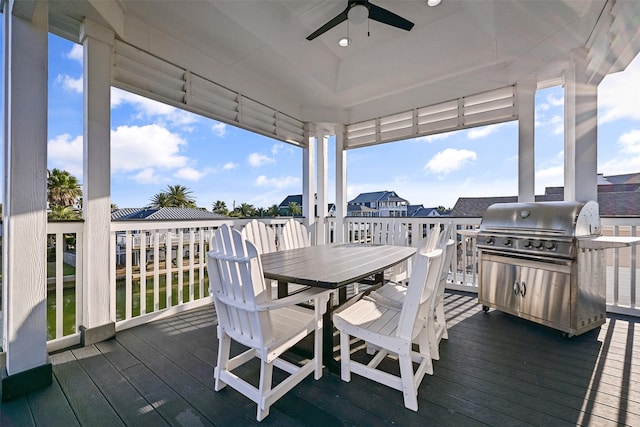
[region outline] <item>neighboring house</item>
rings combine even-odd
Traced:
[[[302,208],[302,194],[298,194],[294,195],[288,195],[278,206],[281,215],[285,216],[289,215],[288,207],[291,202],[295,202],[297,204]],[[328,215],[331,217],[335,216],[335,203],[329,203],[327,207]],[[315,203],[314,210],[314,214],[317,218],[318,215],[317,210],[317,193],[314,196]]]
[[[407,217],[437,217],[442,216],[438,211],[436,207],[426,208],[422,205],[407,205]]]
[[[610,176],[598,176],[598,192],[599,214],[604,217],[640,217],[640,173]],[[479,197],[459,198],[451,212],[450,217],[482,217],[489,206],[495,203],[510,203],[517,202],[517,196],[510,196],[506,197]],[[545,201],[560,201],[564,199],[564,187],[546,187],[544,195],[536,195],[534,199],[538,202]]]
[[[407,200],[400,197],[393,191],[380,191],[378,192],[362,193],[352,200],[348,202],[348,212],[350,216],[364,216],[385,217],[407,217],[407,208],[409,204]],[[358,215],[359,212],[357,208],[349,208],[349,206],[354,206],[365,207],[374,210],[366,212],[372,215]],[[352,215],[349,212],[354,213]]]

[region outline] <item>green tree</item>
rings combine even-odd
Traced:
[[[274,204],[267,209],[266,215],[270,217],[275,217],[280,216],[280,210],[278,205]]]
[[[246,203],[242,203],[241,205],[236,208],[241,217],[248,217],[255,216],[255,208],[253,205]]]
[[[179,185],[168,185],[166,193],[167,193],[172,207],[176,207],[185,208],[195,208],[196,206],[195,198],[192,195],[192,191],[185,186],[177,184]]]
[[[82,196],[82,190],[77,178],[66,171],[55,168],[52,170],[47,170],[47,200],[51,209],[55,206],[62,207],[81,207],[80,201]]]
[[[256,209],[255,210],[255,215],[261,217],[265,217],[266,215],[267,210],[265,208],[261,207]]]
[[[212,212],[224,215],[228,215],[229,211],[227,207],[225,202],[220,200],[218,200],[213,204],[212,208]]]
[[[300,216],[302,213],[302,209],[300,205],[296,202],[290,202],[287,207],[288,214],[291,216]]]
[[[74,220],[81,219],[81,212],[77,209],[75,209],[70,206],[57,206],[55,205],[50,207],[48,214],[48,219],[53,221]]]
[[[437,207],[436,210],[439,214],[443,214],[447,209],[443,206],[441,205]]]
[[[169,199],[169,195],[165,192],[161,192],[156,194],[150,199],[151,203],[148,207],[157,208],[168,207],[172,207],[171,203]]]

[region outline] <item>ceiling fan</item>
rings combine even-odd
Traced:
[[[341,23],[348,20],[360,17],[363,21],[367,18],[398,28],[410,31],[414,25],[412,22],[388,10],[375,5],[366,0],[348,0],[347,7],[338,15],[326,23],[307,37],[306,40],[312,40]]]

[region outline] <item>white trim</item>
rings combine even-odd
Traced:
[[[164,310],[116,322],[116,332],[118,332],[134,327],[148,323],[152,321],[163,319],[170,316],[213,303],[213,296],[209,296],[168,308]]]

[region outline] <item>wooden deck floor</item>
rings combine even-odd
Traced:
[[[611,315],[602,328],[567,340],[556,331],[495,311],[483,314],[473,294],[447,293],[446,306],[450,325],[449,340],[441,343],[441,360],[434,362],[434,375],[425,377],[419,391],[419,412],[404,409],[401,393],[355,375],[350,383],[342,382],[337,375],[327,373],[318,381],[308,378],[278,402],[262,424],[282,426],[399,425],[403,426],[526,425],[554,426],[569,425],[640,425],[640,332],[637,319]],[[99,344],[52,355],[54,377],[53,386],[0,405],[0,426],[164,426],[233,426],[255,424],[256,405],[230,388],[216,393],[213,389],[213,371],[217,349],[214,309],[207,307],[118,333],[116,338]]]

